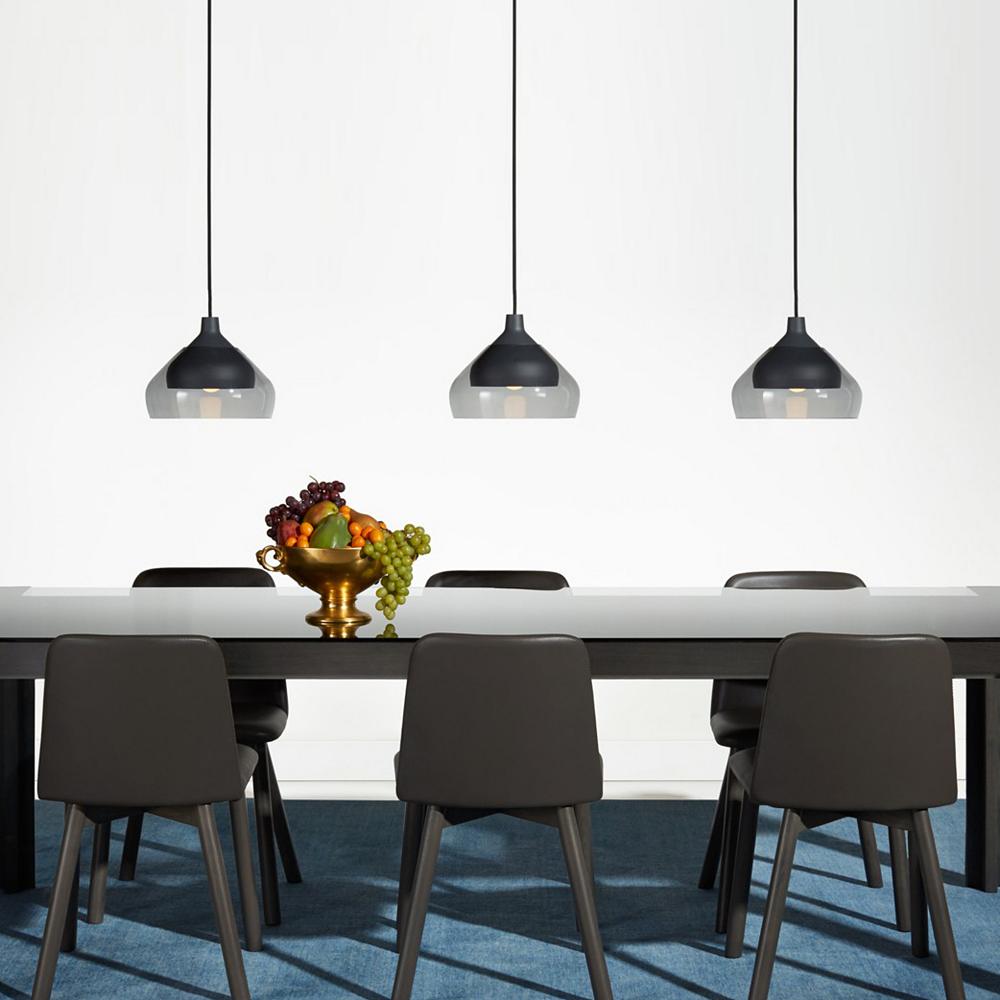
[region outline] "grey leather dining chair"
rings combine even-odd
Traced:
[[[231,994],[234,1000],[250,999],[227,877],[211,804],[227,801],[232,822],[247,949],[261,950],[261,928],[251,860],[245,791],[258,758],[254,750],[236,743],[223,657],[215,641],[197,636],[118,636],[70,635],[57,638],[49,646],[46,666],[38,782],[39,798],[66,803],[65,825],[34,984],[32,1000],[47,1000],[51,995],[59,951],[75,948],[81,836],[85,823],[95,824],[94,852],[99,876],[107,864],[107,840],[99,835],[113,819],[148,811],[198,828]],[[103,911],[103,880],[91,882],[92,903]]]
[[[594,996],[599,1000],[611,1000],[612,996],[594,900],[593,873],[578,819],[578,807],[602,798],[602,763],[599,755],[589,657],[581,640],[564,636],[486,636],[441,634],[424,637],[415,643],[410,658],[397,769],[397,796],[406,804],[397,921],[401,943],[391,1000],[408,1000],[411,992],[443,829],[499,812],[558,828],[572,888]]]
[[[259,757],[253,776],[255,823],[265,924],[276,927],[281,921],[275,845],[278,849],[287,883],[301,883],[302,877],[268,744],[280,738],[287,726],[289,705],[286,680],[281,679],[230,680],[229,687],[237,739],[242,744],[252,747]],[[231,567],[159,567],[141,571],[132,587],[199,587],[274,588],[273,576],[259,568]],[[129,818],[119,874],[121,880],[134,880],[142,827],[142,814]]]
[[[927,911],[929,905],[947,1000],[964,1000],[965,994],[930,817],[929,809],[954,803],[957,797],[951,658],[945,642],[930,636],[863,636],[802,633],[784,639],[774,655],[757,746],[736,752],[728,764],[739,821],[739,841],[727,914],[729,954],[742,948],[754,855],[758,808],[765,805],[784,810],[749,995],[750,1000],[764,1000],[768,996],[797,839],[802,832],[847,817],[879,823],[909,835],[912,952],[920,958],[929,954]]]
[[[734,754],[757,744],[767,681],[734,679],[713,681],[709,724],[716,742]],[[792,589],[826,591],[839,591],[865,588],[864,580],[854,574],[842,572],[796,571],[753,571],[734,575],[724,584],[727,588],[745,590],[775,590]],[[728,790],[728,768],[722,783],[699,882],[699,888],[709,889],[714,886],[721,859],[722,881],[716,919],[716,931],[725,932],[725,899],[729,889],[730,862],[735,836],[734,817],[726,824],[726,805]],[[893,884],[897,923],[900,930],[909,929],[909,917],[905,839],[901,831],[890,828],[889,839],[893,870]],[[883,884],[875,831],[872,823],[859,819],[858,830],[867,882],[871,888],[881,888]]]

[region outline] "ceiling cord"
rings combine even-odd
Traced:
[[[513,314],[517,314],[518,310],[517,297],[517,0],[512,0],[512,177],[512,286]]]
[[[798,259],[798,33],[798,0],[793,0],[793,279],[794,301],[794,316],[799,318],[799,282]]]
[[[211,200],[212,160],[212,131],[211,127],[212,115],[212,0],[207,0],[207,111],[206,120],[207,124],[206,195],[207,237],[207,283],[208,317],[213,317],[212,268],[212,204]]]

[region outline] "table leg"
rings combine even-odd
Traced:
[[[35,888],[34,814],[34,681],[22,679],[0,679],[0,888],[5,894]]]
[[[1000,681],[992,679],[971,679],[967,681],[967,720],[966,767],[967,771],[966,836],[966,882],[969,887],[992,893],[997,891],[1000,874]]]

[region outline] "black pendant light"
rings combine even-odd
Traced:
[[[155,418],[270,418],[273,412],[274,390],[270,381],[251,361],[222,335],[218,318],[213,314],[212,281],[211,135],[212,57],[212,0],[207,0],[207,144],[206,148],[207,316],[202,318],[200,333],[192,342],[173,357],[151,380],[146,390],[148,416]]]
[[[736,418],[857,418],[862,402],[862,393],[859,385],[847,371],[807,333],[805,319],[799,313],[798,230],[798,0],[793,0],[793,281],[794,315],[788,319],[785,335],[754,362],[733,386],[732,399]]]
[[[566,418],[575,416],[579,405],[579,387],[571,375],[526,332],[522,315],[518,312],[517,283],[517,0],[512,1],[512,312],[506,316],[505,328],[499,337],[459,374],[452,384],[449,396],[452,413],[455,418]]]

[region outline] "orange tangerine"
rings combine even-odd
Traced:
[[[362,534],[362,525],[356,522],[349,522],[349,531],[352,536],[358,536]]]
[[[366,541],[359,535],[357,534],[353,536],[349,547],[359,548],[363,547]]]
[[[374,543],[382,542],[384,539],[384,532],[379,528],[372,528],[367,536],[368,540]]]
[[[297,542],[297,547],[303,548],[305,547],[309,547],[309,540],[308,536],[304,535],[299,535]]]
[[[304,536],[308,538],[312,534],[314,530],[314,526],[307,522],[303,522],[299,528],[299,534]]]

